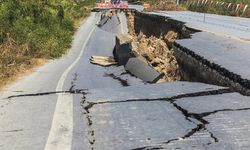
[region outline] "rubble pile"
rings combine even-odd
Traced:
[[[134,36],[132,44],[133,50],[138,54],[142,56],[147,60],[149,64],[153,66],[159,73],[163,73],[164,75],[162,79],[159,81],[164,82],[177,81],[181,79],[179,69],[179,67],[175,57],[174,57],[172,48],[172,44],[174,41],[178,36],[176,32],[170,31],[169,31],[164,38],[164,40],[158,38],[153,36],[149,37],[147,37],[142,33],[141,32],[138,36]]]
[[[172,46],[175,40],[178,39],[178,32],[173,30],[168,31],[162,38],[158,38],[154,36],[148,37],[141,32],[137,35],[135,34],[134,25],[134,15],[130,12],[129,11],[128,16],[129,34],[133,37],[132,44],[132,48],[133,52],[144,57],[152,67],[160,73],[163,73],[164,75],[162,79],[158,82],[164,82],[177,81],[181,79],[181,77],[178,64],[173,52]]]

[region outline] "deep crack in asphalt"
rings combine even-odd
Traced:
[[[93,128],[92,129],[93,122],[91,118],[93,117],[90,115],[90,111],[88,110],[92,107],[92,103],[87,102],[86,99],[85,95],[83,95],[81,105],[84,111],[83,114],[84,114],[87,121],[88,129],[88,140],[91,147],[91,150],[94,150],[95,138],[95,132]]]
[[[9,96],[6,98],[0,100],[12,99],[11,98],[26,97],[41,96],[56,94],[87,94],[87,90],[85,89],[78,89],[74,90],[70,90],[66,91],[68,90],[62,91],[58,91],[46,92],[34,93],[26,94],[22,94]]]
[[[107,76],[113,78],[114,80],[118,80],[121,84],[123,86],[129,86],[128,82],[126,81],[128,80],[125,80],[117,76],[116,77],[113,73],[107,74],[107,73],[103,76]]]
[[[185,94],[181,94],[176,96],[168,97],[155,98],[149,99],[145,98],[141,99],[130,99],[124,100],[110,101],[106,101],[92,102],[88,102],[87,101],[88,105],[84,107],[88,107],[87,109],[89,110],[91,108],[95,105],[105,104],[120,103],[130,102],[147,101],[168,101],[173,102],[178,99],[188,97],[195,97],[211,95],[217,95],[222,94],[229,93],[233,92],[229,89],[218,89],[220,90],[204,91],[198,92]]]

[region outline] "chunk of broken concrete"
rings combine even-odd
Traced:
[[[132,54],[131,53],[132,45],[131,47],[132,37],[130,35],[126,34],[122,34],[117,36],[116,37],[116,44],[114,52],[115,58],[118,63],[118,65],[125,65],[130,57],[131,57]]]
[[[147,61],[142,56],[131,58],[130,58],[125,66],[125,69],[132,74],[146,82],[152,83],[156,83],[157,81],[163,77],[163,74],[162,74],[158,72],[149,64],[148,65]]]

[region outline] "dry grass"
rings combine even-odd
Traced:
[[[15,81],[20,77],[29,73],[34,69],[34,67],[40,66],[40,65],[45,63],[47,60],[43,58],[32,58],[29,54],[29,46],[25,44],[21,45],[19,45],[12,39],[8,37],[6,41],[0,45],[0,52],[1,50],[0,59],[0,90],[3,90],[5,86]]]
[[[150,4],[152,5],[148,8],[144,10],[148,12],[157,10],[166,11],[182,11],[186,10],[186,8],[179,5],[176,5],[176,3],[172,1],[166,0],[168,1],[164,0],[159,0],[157,4]]]

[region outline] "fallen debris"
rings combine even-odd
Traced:
[[[133,50],[137,53],[145,58],[148,63],[157,71],[164,74],[163,79],[162,77],[161,82],[177,81],[181,79],[179,68],[177,61],[174,55],[173,56],[172,44],[176,39],[179,35],[177,33],[173,31],[169,31],[164,38],[164,40],[153,36],[149,37],[147,37],[142,33],[141,32],[138,36],[134,36],[133,43],[132,42]]]
[[[117,63],[112,56],[91,56],[90,61],[93,65],[94,64],[106,67],[107,66],[116,65]]]
[[[128,15],[129,34],[131,35],[133,40],[131,46],[132,44],[132,52],[137,56],[143,56],[149,65],[151,65],[155,70],[161,74],[163,74],[163,77],[156,82],[162,82],[179,81],[181,78],[180,70],[176,59],[173,53],[174,52],[172,48],[172,46],[175,40],[179,38],[179,36],[178,32],[173,29],[165,29],[168,30],[168,31],[160,37],[157,37],[153,36],[147,37],[143,32],[137,33],[136,34],[134,28],[135,23],[135,19],[133,14],[134,13],[130,12],[126,15]]]

